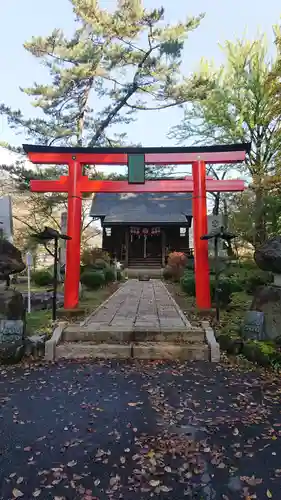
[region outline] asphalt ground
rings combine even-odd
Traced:
[[[179,500],[184,498],[209,500],[264,499],[281,499],[281,377],[266,376],[253,371],[245,371],[235,366],[202,362],[184,363],[119,363],[107,362],[93,363],[63,362],[58,364],[40,365],[0,368],[0,500],[19,498],[28,499],[80,500],[106,499],[143,500],[154,498]]]

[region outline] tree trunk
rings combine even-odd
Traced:
[[[266,241],[267,237],[266,225],[265,214],[264,193],[262,188],[259,187],[255,189],[255,201],[254,222],[255,226],[254,243],[254,247],[256,248],[263,244]]]

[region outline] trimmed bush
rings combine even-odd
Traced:
[[[230,297],[232,293],[236,292],[240,292],[243,288],[241,284],[237,281],[235,277],[220,277],[218,287],[218,295],[221,305],[227,305],[230,301]],[[191,296],[195,296],[195,275],[190,272],[185,272],[184,276],[180,280],[182,290],[186,293]],[[210,279],[211,295],[214,300],[215,294],[215,277],[211,274]]]
[[[105,282],[107,283],[115,281],[116,278],[116,274],[113,268],[111,267],[107,267],[103,269],[103,273],[105,278]]]
[[[109,265],[110,259],[109,253],[100,248],[88,248],[83,251],[81,258],[82,264],[88,267],[96,263],[96,261],[100,259],[108,263]]]
[[[34,283],[38,286],[47,286],[53,284],[53,275],[47,270],[39,270],[35,272],[34,272],[32,276],[32,279]]]
[[[90,270],[88,271],[84,271],[80,279],[81,282],[86,288],[91,289],[96,289],[105,284],[105,279],[104,272],[101,270]]]
[[[171,271],[172,275],[172,279],[173,279],[178,282],[183,275],[187,262],[187,256],[182,252],[173,252],[169,254],[168,259],[167,268],[168,266]]]
[[[194,271],[195,266],[194,259],[193,257],[189,257],[187,261],[186,266],[185,265],[186,270],[189,270]]]
[[[109,264],[104,259],[100,258],[98,259],[96,259],[96,260],[92,266],[91,267],[95,269],[103,269],[107,268]]]
[[[195,296],[195,277],[193,273],[189,272],[185,272],[183,277],[180,279],[181,288],[187,295],[191,296]]]

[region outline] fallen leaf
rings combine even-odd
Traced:
[[[147,453],[147,457],[152,458],[154,457],[155,453],[153,450],[151,450]]]
[[[33,497],[37,497],[41,494],[41,490],[40,489],[36,489],[33,493],[33,495],[32,493]]]
[[[240,479],[245,482],[250,486],[255,486],[262,483],[264,481],[260,478],[255,478],[255,476],[250,477],[244,476],[243,475]]]
[[[73,461],[75,460],[72,461],[67,463],[67,466],[70,467],[74,467],[77,463],[77,461]]]
[[[24,496],[24,493],[21,491],[15,488],[16,489],[13,489],[12,493],[14,498],[19,498]]]
[[[236,427],[233,431],[233,435],[235,436],[239,435],[239,431]]]
[[[173,472],[172,471],[171,467],[167,466],[163,469],[167,472],[169,473]]]
[[[121,456],[120,459],[121,464],[125,464],[126,460],[127,459],[123,456]]]
[[[272,498],[272,494],[270,490],[268,488],[266,494],[268,498]]]
[[[98,486],[100,483],[100,479],[96,479],[94,482],[94,486]]]
[[[21,484],[23,482],[24,478],[23,477],[19,477],[16,482],[17,484]]]
[[[156,487],[160,485],[160,480],[152,480],[148,483],[153,487]]]
[[[161,487],[160,485],[160,490],[163,492],[168,492],[172,491],[172,488],[170,488],[164,485],[162,485]]]
[[[116,482],[117,484],[120,478],[117,474],[115,477],[111,477],[109,482],[110,486],[112,486],[116,485]]]

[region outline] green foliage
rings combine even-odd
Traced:
[[[252,300],[252,296],[248,295],[246,292],[242,291],[238,292],[235,292],[231,294],[230,299],[230,304],[232,308],[242,310],[249,310]]]
[[[105,270],[108,266],[109,264],[104,259],[100,258],[98,259],[96,259],[92,266],[92,268],[98,269],[102,269]]]
[[[241,353],[243,346],[243,342],[241,338],[233,333],[234,334],[222,334],[217,337],[217,339],[220,345],[221,349],[225,351],[229,354],[235,355],[239,355]]]
[[[194,271],[195,266],[194,263],[194,258],[188,258],[187,262],[186,263],[186,269],[189,270]]]
[[[34,283],[38,286],[47,286],[52,284],[53,282],[53,276],[49,271],[45,270],[38,270],[32,274],[32,279]]]
[[[111,267],[105,267],[103,270],[104,275],[105,279],[106,284],[107,283],[115,281],[116,275],[115,270]]]
[[[241,241],[256,246],[264,241],[274,225],[275,231],[279,224],[275,217],[276,208],[271,205],[276,196],[269,200],[269,192],[263,188],[268,175],[273,175],[280,170],[281,111],[280,106],[280,30],[278,30],[277,43],[279,54],[274,60],[269,55],[265,36],[261,36],[255,40],[239,40],[235,42],[226,41],[223,49],[226,56],[226,63],[217,69],[212,63],[203,60],[197,77],[201,75],[211,83],[205,97],[186,107],[182,123],[171,131],[171,135],[181,143],[193,140],[200,144],[229,144],[237,142],[250,142],[252,147],[240,172],[251,179],[251,190],[242,194],[221,196],[221,201],[231,227]],[[278,208],[280,215],[280,204]]]
[[[272,342],[248,341],[244,343],[242,351],[243,355],[250,361],[255,362],[263,366],[269,366],[273,364],[281,362],[281,353]]]
[[[218,286],[218,294],[219,300],[222,306],[226,306],[230,302],[230,298],[231,294],[235,292],[239,292],[243,290],[243,286],[236,277],[228,277],[224,276],[220,278]],[[190,272],[185,272],[184,276],[180,280],[182,290],[186,293],[191,296],[195,296],[195,275]],[[214,299],[215,293],[215,276],[210,275],[210,283],[211,293],[212,299]]]
[[[102,249],[100,248],[88,248],[83,251],[81,258],[82,264],[86,266],[92,266],[95,264],[99,265],[101,266],[97,268],[102,268],[106,267],[106,264],[109,264],[110,258],[109,254]]]
[[[183,276],[180,281],[181,288],[187,295],[191,296],[195,296],[195,278],[194,273],[190,272],[185,272]]]
[[[87,270],[89,271],[84,271],[80,279],[81,282],[86,288],[91,289],[96,289],[105,284],[105,276],[103,271],[101,270]]]
[[[27,138],[42,144],[74,144],[94,146],[98,145],[115,146],[125,140],[126,134],[110,134],[109,128],[122,124],[127,125],[134,120],[134,115],[138,110],[166,108],[198,95],[203,87],[202,78],[186,77],[185,82],[185,92],[182,96],[181,60],[184,44],[189,34],[197,28],[203,16],[188,18],[174,24],[164,24],[164,8],[146,10],[139,1],[119,1],[115,10],[111,12],[101,7],[99,1],[71,0],[76,20],[76,31],[68,38],[61,29],[56,29],[47,37],[37,36],[24,44],[25,49],[50,70],[51,84],[35,84],[31,87],[23,89],[24,93],[33,98],[33,105],[43,111],[42,117],[34,119],[25,119],[20,111],[12,111],[9,107],[2,105],[0,111],[7,116],[12,127],[24,129]],[[99,101],[99,111],[94,114],[90,103]]]
[[[273,279],[271,273],[265,272],[261,270],[255,265],[255,268],[247,267],[247,264],[246,267],[242,266],[243,267],[229,268],[225,274],[234,281],[239,284],[240,288],[250,294],[254,292],[257,287],[270,283]]]

